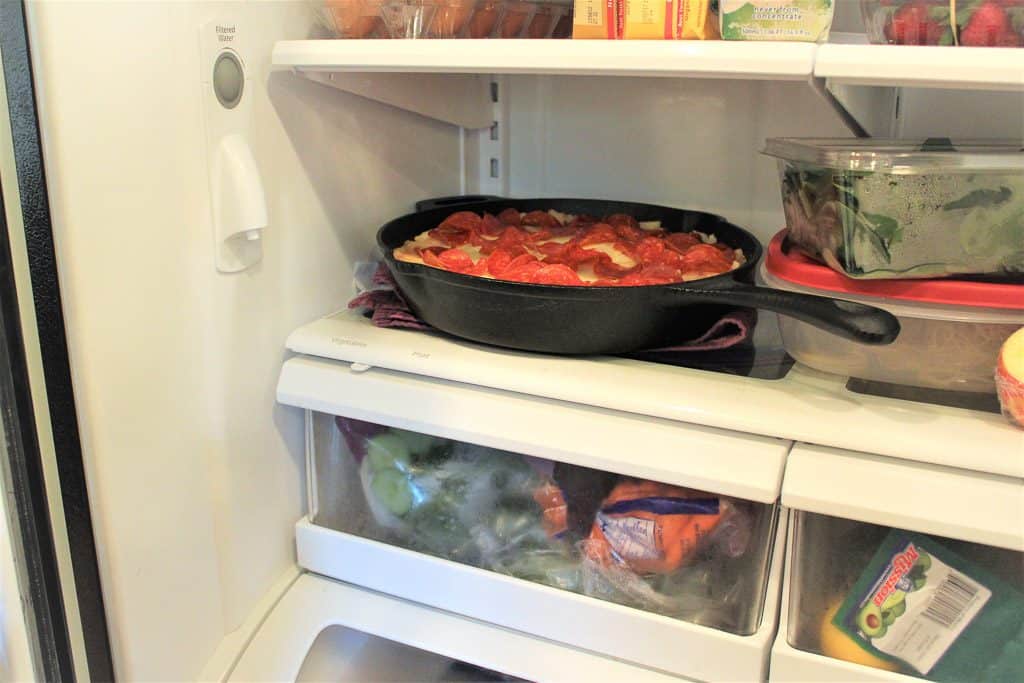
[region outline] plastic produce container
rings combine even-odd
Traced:
[[[455,38],[463,35],[476,9],[476,0],[436,0],[436,7],[426,31],[426,38]]]
[[[383,0],[323,0],[314,4],[318,19],[335,37],[359,39],[368,38],[389,38],[382,14]]]
[[[1024,45],[1024,3],[1017,0],[919,0],[861,0],[861,9],[870,42],[879,44],[1019,47]]]
[[[778,506],[677,487],[321,413],[312,413],[312,522],[319,526],[474,567],[740,635],[753,634],[758,628],[764,603]]]
[[[792,647],[862,665],[935,681],[1019,681],[1024,662],[1024,554],[1012,550],[912,532],[808,512],[796,512],[794,524],[787,641]],[[916,627],[922,635],[930,629],[936,633],[934,642],[915,651],[905,647],[914,637],[905,635]],[[898,651],[903,657],[889,655]]]
[[[506,0],[503,13],[497,26],[493,37],[506,39],[523,37],[537,9],[537,3],[518,0]]]
[[[898,317],[902,328],[896,342],[886,346],[868,346],[840,339],[803,322],[781,315],[778,319],[784,347],[799,362],[821,371],[873,381],[925,388],[995,394],[994,372],[1000,347],[1005,340],[1024,323],[1024,286],[952,280],[855,281],[815,262],[786,244],[784,230],[770,242],[761,275],[769,286],[792,291],[837,297],[884,308]]]
[[[463,29],[462,37],[478,39],[487,38],[492,36],[504,13],[504,0],[477,0],[474,4],[473,12]]]
[[[571,6],[553,2],[537,3],[536,10],[521,37],[535,39],[542,39],[551,38],[560,19],[571,12]]]
[[[438,3],[433,0],[382,0],[381,11],[389,37],[397,39],[414,39],[427,37],[427,30],[438,8]]]
[[[959,274],[985,274],[1024,278],[1024,140],[953,141],[946,139],[911,140],[774,138],[767,141],[764,153],[777,158],[783,205],[791,240],[806,253],[852,278],[927,278]]]

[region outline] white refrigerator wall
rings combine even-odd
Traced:
[[[375,228],[422,197],[457,193],[460,185],[459,130],[268,69],[274,40],[309,37],[313,25],[307,3],[210,3],[168,2],[47,2],[30,6],[30,33],[64,307],[100,566],[117,674],[122,680],[185,680],[195,678],[227,633],[238,627],[260,597],[294,562],[293,526],[304,510],[303,430],[300,412],[275,405],[274,389],[289,331],[344,304],[351,289],[351,263],[369,255]],[[246,97],[253,97],[253,153],[263,176],[269,211],[262,262],[247,273],[225,275],[215,272],[200,85],[199,26],[223,11],[244,20],[251,33]]]
[[[462,182],[459,129],[269,69],[273,41],[308,37],[316,32],[307,2],[46,2],[30,4],[29,20],[50,196],[87,474],[117,676],[126,680],[192,679],[294,560],[294,523],[304,511],[303,431],[299,412],[275,405],[274,389],[288,332],[343,305],[350,294],[352,263],[371,254],[376,227],[420,198],[458,193]],[[593,196],[654,202],[720,212],[765,240],[783,225],[774,160],[757,154],[767,136],[849,135],[833,111],[806,84],[746,81],[513,76],[501,80],[508,111],[507,187],[511,196]],[[244,20],[250,35],[246,97],[253,97],[253,152],[265,186],[270,223],[263,235],[264,260],[250,271],[226,276],[215,271],[202,103],[199,26],[225,12]],[[1002,95],[982,134],[1015,134],[1020,100]],[[925,132],[935,134],[937,110],[954,116],[978,101],[964,95],[957,106],[937,107],[931,93],[914,100],[913,110],[931,118]]]

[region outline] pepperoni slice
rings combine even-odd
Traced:
[[[494,277],[501,277],[503,273],[509,266],[513,259],[512,253],[504,250],[497,249],[490,254],[486,260],[487,271]]]
[[[445,269],[457,272],[467,272],[474,267],[473,259],[465,252],[457,248],[453,248],[442,252],[438,255],[438,259]]]
[[[491,214],[485,213],[481,221],[480,232],[483,236],[491,238],[497,238],[503,230],[503,224],[498,218]]]
[[[578,214],[566,227],[575,228],[573,229],[589,226],[601,222],[597,217],[587,214]]]
[[[509,208],[500,212],[497,217],[500,222],[504,225],[515,226],[519,226],[522,224],[520,212],[513,208]]]
[[[471,231],[480,229],[482,220],[480,216],[474,212],[468,211],[461,211],[449,215],[438,227],[442,229],[450,228],[456,230]]]
[[[446,266],[442,263],[438,257],[438,248],[432,248],[430,249],[426,249],[420,250],[420,255],[426,265],[436,268],[446,269]]]
[[[641,229],[627,224],[623,224],[621,225],[613,226],[616,233],[622,239],[632,243],[635,243],[644,238],[645,234]]]
[[[600,256],[594,265],[594,272],[600,278],[615,278],[624,276],[636,270],[636,268],[626,268],[614,263],[610,257],[606,254],[600,254]]]
[[[429,231],[429,236],[447,246],[448,247],[453,247],[468,243],[472,232],[448,228],[444,229],[438,228]]]
[[[576,272],[568,266],[561,264],[554,264],[552,265],[544,265],[534,274],[531,281],[538,284],[573,286],[579,286],[584,284]]]
[[[678,232],[666,235],[665,240],[668,246],[676,250],[680,253],[684,253],[691,247],[701,244],[700,239],[690,233],[682,232]]]
[[[730,270],[733,261],[726,258],[715,246],[707,244],[700,244],[689,249],[682,257],[682,272],[689,274],[719,274]]]
[[[613,214],[605,217],[604,222],[614,227],[627,226],[634,228],[639,229],[639,222],[632,216],[620,213],[618,214]]]
[[[655,237],[644,237],[640,242],[635,245],[633,252],[637,259],[645,263],[657,262],[666,250],[665,242]]]
[[[537,210],[528,212],[522,219],[522,225],[550,228],[556,228],[561,227],[561,223],[553,216],[549,212]]]
[[[544,265],[538,261],[534,259],[516,267],[511,266],[503,272],[502,279],[521,282],[532,282],[533,277]]]
[[[535,249],[549,259],[552,258],[563,258],[567,251],[567,245],[556,242],[545,242],[535,246]]]
[[[603,223],[598,223],[591,226],[585,230],[580,240],[581,245],[596,244],[616,241],[619,237],[611,225]]]
[[[713,246],[719,250],[729,260],[730,264],[735,260],[735,250],[728,245],[721,242],[718,242],[711,246]]]

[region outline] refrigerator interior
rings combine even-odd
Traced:
[[[480,134],[270,69],[274,41],[306,38],[317,32],[307,2],[32,3],[28,17],[55,236],[82,442],[116,673],[122,680],[181,680],[224,675],[244,638],[245,624],[258,617],[295,564],[294,523],[307,511],[303,411],[276,404],[274,392],[288,334],[304,323],[343,307],[351,294],[354,263],[373,258],[375,229],[423,198],[483,190],[517,196],[571,195],[628,199],[719,212],[765,241],[783,225],[774,161],[756,153],[769,135],[841,136],[850,134],[826,102],[804,83],[743,80],[508,75],[496,79],[503,121],[497,179],[484,169]],[[246,91],[252,106],[250,145],[262,178],[268,213],[261,262],[245,272],[224,275],[215,270],[204,105],[199,27],[217,16],[231,16],[247,26]],[[898,121],[874,114],[901,135],[1022,135],[1024,117],[1018,93],[985,93],[985,121],[977,120],[978,94],[907,90]],[[358,636],[337,630],[317,650],[353,647]]]

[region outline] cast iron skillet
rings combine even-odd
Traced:
[[[701,212],[638,203],[566,198],[506,199],[490,197],[458,197],[418,202],[416,212],[390,221],[379,230],[377,240],[401,293],[417,316],[434,327],[456,336],[501,347],[560,354],[616,354],[666,346],[699,336],[724,313],[735,307],[765,308],[807,322],[842,337],[868,344],[888,344],[895,340],[900,328],[897,318],[886,311],[858,303],[752,286],[754,270],[763,250],[755,236],[717,216]],[[701,230],[744,252],[747,262],[736,270],[714,277],[678,284],[625,287],[587,287],[528,284],[481,278],[395,260],[392,250],[424,231],[436,227],[445,217],[458,210],[497,214],[509,206],[520,211],[553,209],[564,213],[603,216],[622,212],[642,221],[660,220],[665,231]]]

